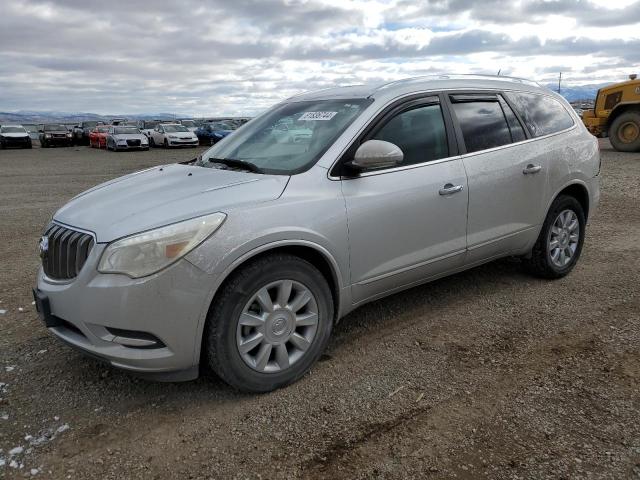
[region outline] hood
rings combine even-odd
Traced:
[[[54,220],[67,225],[94,232],[99,243],[108,242],[129,235],[195,217],[220,211],[224,212],[242,205],[255,204],[277,199],[282,193],[288,181],[288,176],[256,174],[245,172],[173,164],[149,169],[122,177],[95,187],[75,197],[54,215]]]
[[[29,133],[25,132],[14,132],[16,133],[10,132],[12,133],[0,133],[1,136],[8,138],[18,138],[29,137]]]
[[[118,140],[145,140],[146,142],[147,138],[146,135],[142,134],[143,133],[139,133],[137,134],[116,134],[110,135],[114,138]]]
[[[67,130],[49,130],[42,132],[45,134],[57,134],[55,135],[64,134],[70,134],[71,132]]]

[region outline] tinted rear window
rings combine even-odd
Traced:
[[[573,119],[567,111],[559,101],[553,98],[544,95],[518,92],[519,93],[510,92],[506,94],[516,110],[527,126],[533,137],[538,137],[558,132],[567,129],[574,125]]]
[[[500,104],[498,101],[466,101],[458,103],[451,103],[462,132],[467,152],[469,153],[493,148],[508,144],[512,142],[509,128]]]

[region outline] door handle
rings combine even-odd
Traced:
[[[441,196],[445,196],[457,193],[463,190],[463,185],[459,185],[455,186],[451,183],[447,183],[444,187],[439,190],[439,193]]]
[[[539,172],[542,170],[542,166],[530,164],[528,164],[523,170],[523,174],[527,175],[528,174],[534,174]]]

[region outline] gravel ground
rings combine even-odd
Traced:
[[[30,295],[38,263],[35,243],[52,213],[77,193],[100,182],[144,167],[192,158],[194,150],[107,153],[83,147],[25,151],[0,151],[0,406],[0,477],[21,477],[101,479],[144,478],[422,478],[499,479],[640,478],[640,154],[616,153],[603,141],[602,204],[589,226],[582,258],[571,276],[557,281],[542,281],[523,274],[517,260],[502,260],[366,305],[351,314],[336,327],[327,353],[309,375],[291,387],[265,395],[239,395],[214,377],[181,384],[150,383],[81,356],[49,335],[34,313]]]

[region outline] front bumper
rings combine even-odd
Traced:
[[[44,140],[47,144],[52,145],[60,145],[71,146],[74,140],[70,137],[44,137]]]
[[[191,140],[171,139],[167,139],[168,145],[173,147],[182,146],[198,146],[199,144],[199,139]]]
[[[31,145],[31,139],[28,135],[24,137],[3,137],[0,141],[4,147],[20,147],[25,148]]]
[[[148,149],[150,144],[146,143],[137,145],[132,145],[120,143],[116,143],[116,149],[121,150],[141,150]]]
[[[188,380],[197,377],[199,347],[198,326],[206,318],[210,279],[208,275],[184,259],[154,275],[140,279],[132,279],[124,275],[114,274],[100,274],[95,267],[106,245],[98,243],[91,252],[80,274],[72,281],[64,283],[48,279],[40,267],[37,279],[37,295],[46,299],[52,320],[48,327],[51,332],[66,343],[89,355],[103,360],[116,367],[160,380]],[[159,346],[154,348],[126,346],[118,342],[118,331],[142,332],[161,340]]]

